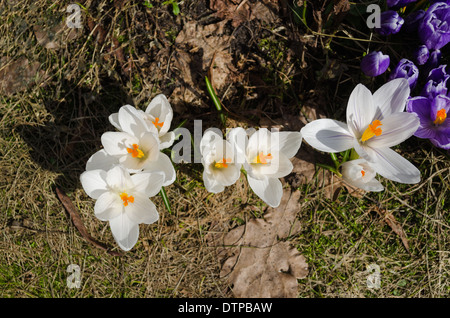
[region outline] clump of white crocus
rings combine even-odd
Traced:
[[[147,126],[147,130],[154,133],[158,136],[160,143],[160,148],[163,149],[170,147],[174,143],[175,137],[175,132],[169,131],[173,117],[173,110],[168,100],[165,95],[159,94],[150,102],[145,111],[139,110],[129,105],[121,106],[128,108],[133,108],[136,114],[141,117]],[[123,131],[122,126],[119,120],[119,113],[114,113],[109,116],[110,123],[120,131]]]
[[[343,180],[352,186],[362,189],[366,191],[377,192],[385,190],[383,186],[375,177],[376,173],[370,165],[366,160],[360,158],[342,163],[340,167]]]
[[[290,160],[298,151],[302,141],[302,137],[300,132],[272,132],[265,128],[260,129],[248,136],[246,132],[243,128],[238,127],[230,130],[227,137],[235,148],[237,153],[237,162],[241,162],[247,174],[247,180],[254,193],[270,206],[275,207],[279,206],[282,196],[282,185],[279,179],[286,176],[292,172],[293,166]]]
[[[393,181],[410,184],[418,183],[420,179],[420,171],[407,160],[390,148],[401,143],[413,135],[419,126],[419,118],[413,113],[404,112],[407,99],[410,93],[410,89],[406,79],[401,78],[393,80],[385,84],[373,94],[363,84],[358,84],[352,92],[348,102],[346,114],[347,123],[325,118],[312,121],[301,129],[302,136],[311,146],[321,151],[335,153],[354,148],[360,157],[368,161],[373,169],[382,176]]]
[[[119,109],[117,120],[121,128],[121,131],[115,132],[105,132],[101,137],[103,149],[94,154],[88,161],[86,170],[97,169],[109,170],[115,164],[121,164],[132,173],[149,170],[150,171],[162,171],[165,175],[164,186],[172,184],[176,177],[175,170],[169,157],[165,154],[161,152],[158,136],[153,132],[149,131],[147,125],[134,107],[130,106],[124,106]]]
[[[94,212],[97,218],[103,221],[108,221],[113,235],[120,248],[126,251],[130,250],[137,242],[139,234],[139,224],[150,224],[155,222],[160,218],[154,203],[149,199],[159,193],[163,184],[165,175],[161,172],[143,172],[132,175],[125,169],[118,164],[107,171],[99,169],[87,171],[83,172],[80,177],[81,183],[87,195],[96,200],[94,207]]]
[[[218,193],[224,191],[225,187],[234,184],[240,176],[240,171],[242,164],[236,163],[235,152],[233,147],[230,142],[224,140],[222,136],[212,130],[209,130],[204,133],[200,143],[200,152],[202,156],[202,163],[204,167],[203,175],[203,179],[206,190],[213,193]]]

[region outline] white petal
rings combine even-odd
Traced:
[[[132,144],[139,144],[139,139],[125,132],[106,132],[102,134],[101,139],[102,144],[107,154],[114,156],[119,156],[127,154],[127,147],[131,147]]]
[[[394,146],[399,144],[407,139],[413,135],[416,131],[420,125],[420,121],[417,115],[413,113],[402,112],[398,112],[390,115],[380,122],[383,124],[379,127],[382,131],[381,135],[373,137],[366,141],[367,146],[374,148],[385,148]]]
[[[116,191],[127,191],[128,189],[132,189],[133,187],[134,186],[129,173],[125,168],[119,165],[120,166],[115,166],[111,169],[107,171],[106,176],[106,182],[110,188]]]
[[[141,134],[152,130],[149,127],[145,122],[143,116],[143,112],[130,105],[125,105],[120,108],[118,114],[118,118],[120,126],[123,131],[128,133],[139,138]]]
[[[129,219],[125,213],[120,214],[120,215],[109,221],[111,231],[116,241],[122,250],[126,251],[130,251],[136,243],[138,239],[139,235],[139,225]]]
[[[208,192],[214,193],[218,193],[224,191],[225,187],[224,185],[219,183],[217,179],[213,175],[209,173],[205,170],[203,173],[203,180],[205,187]]]
[[[147,224],[151,224],[155,222],[159,219],[159,215],[156,208],[155,204],[148,198],[139,193],[135,193],[133,197],[134,197],[134,202],[128,204],[125,208],[125,212],[131,221],[138,224],[142,223]]]
[[[99,197],[94,206],[94,212],[97,218],[103,221],[107,221],[112,219],[116,217],[122,213],[124,207],[123,202],[120,197],[118,193],[110,192],[109,191],[104,193]]]
[[[285,176],[291,173],[293,169],[292,162],[282,153],[272,153],[272,160],[266,164],[251,164],[252,168],[253,175],[264,175],[270,178],[280,178]]]
[[[301,133],[305,141],[310,145],[318,150],[326,152],[339,152],[344,151],[353,147],[354,137],[348,130],[346,124],[332,119],[318,119],[309,123],[301,129]]]
[[[284,154],[287,158],[291,158],[296,155],[301,145],[302,139],[302,134],[299,132],[293,132],[281,131],[283,132],[273,133],[271,134],[276,136],[275,140],[279,143],[276,145],[272,145],[272,149],[275,149],[279,151]]]
[[[173,132],[167,132],[166,134],[162,135],[159,137],[160,143],[160,149],[165,149],[170,147],[173,145],[175,138],[175,133]]]
[[[117,112],[112,114],[108,117],[109,121],[114,127],[120,131],[122,131],[121,126],[120,128],[119,117],[119,113]]]
[[[346,117],[348,128],[355,136],[369,125],[373,120],[374,116],[376,112],[376,108],[373,102],[373,98],[372,94],[368,88],[361,84],[358,84],[354,89],[351,94],[349,98],[346,111]]]
[[[200,142],[200,152],[202,155],[210,151],[219,144],[219,145],[223,144],[223,137],[221,133],[215,128],[213,129],[209,129],[205,131]]]
[[[281,181],[275,178],[270,178],[264,177],[266,178],[258,179],[254,178],[249,175],[246,176],[250,186],[256,195],[262,199],[265,203],[272,207],[278,207],[281,201],[282,195],[283,194]]]
[[[176,177],[176,172],[172,163],[170,159],[166,154],[160,152],[158,160],[147,163],[145,167],[144,168],[144,172],[150,172],[159,171],[163,172],[165,176],[163,184],[163,186],[167,186],[172,184],[175,181]]]
[[[372,148],[373,154],[372,156],[376,158],[374,162],[371,163],[371,166],[377,173],[386,178],[397,182],[409,184],[414,184],[420,182],[420,171],[412,164],[407,160],[393,150],[389,148]]]
[[[363,182],[360,180],[354,180],[346,178],[343,178],[345,182],[349,183],[348,184],[357,188],[364,189],[362,190],[373,192],[379,192],[384,190],[384,188],[380,182],[376,179],[373,179],[368,182]]]
[[[400,78],[389,81],[378,89],[373,95],[374,104],[377,109],[377,112],[373,120],[381,120],[396,112],[400,112],[404,111],[406,105],[407,99],[410,94],[410,88],[408,82],[405,78]]]
[[[233,164],[229,164],[227,168],[217,168],[213,169],[212,177],[214,177],[217,181],[219,183],[225,186],[229,186],[235,183],[240,176],[240,170],[237,166]]]
[[[143,172],[137,173],[131,176],[131,179],[134,185],[133,191],[139,192],[144,194],[148,197],[152,197],[158,194],[161,190],[161,188],[165,178],[165,173],[158,171],[153,172]]]
[[[80,176],[80,180],[83,188],[88,196],[94,199],[98,199],[101,195],[107,191],[106,172],[102,170],[98,169],[96,170],[92,170],[83,172]]]
[[[105,170],[105,171],[110,169],[115,165],[119,163],[118,158],[114,156],[109,155],[103,148],[92,155],[88,160],[86,164],[86,170],[94,170],[98,169]]]
[[[247,145],[248,143],[248,137],[246,131],[241,127],[230,129],[227,134],[227,139],[235,150],[235,162],[237,163],[244,164]]]
[[[145,112],[155,118],[157,117],[161,120],[159,121],[164,123],[160,130],[160,134],[166,134],[170,128],[171,122],[173,118],[173,111],[171,106],[167,98],[164,94],[159,94],[152,99]]]

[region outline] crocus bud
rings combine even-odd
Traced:
[[[438,95],[446,95],[448,90],[447,89],[447,81],[450,77],[450,75],[446,71],[446,65],[442,65],[437,68],[431,70],[427,78],[427,81],[422,90],[421,95],[432,99]]]
[[[380,18],[380,28],[376,28],[376,31],[380,34],[386,36],[391,34],[395,34],[399,32],[401,28],[404,23],[404,19],[400,17],[398,13],[397,12],[392,10],[388,10],[381,13]]]
[[[392,80],[398,78],[406,78],[408,81],[411,90],[412,89],[413,89],[417,83],[418,77],[419,75],[419,71],[416,65],[411,61],[407,59],[403,58],[399,62],[393,71],[390,75],[389,80]]]
[[[418,27],[418,34],[421,41],[424,44],[430,49],[440,49],[447,44],[450,40],[450,5],[443,2],[436,2],[435,4],[431,5],[425,14],[421,22]]]
[[[368,76],[377,76],[385,72],[389,66],[390,62],[390,58],[389,55],[386,55],[379,51],[373,51],[362,58],[360,67],[363,73]]]
[[[426,63],[429,57],[430,53],[426,45],[420,45],[413,53],[414,59],[417,63],[418,65],[422,65]]]

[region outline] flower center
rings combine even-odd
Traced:
[[[134,197],[132,196],[128,196],[128,194],[124,192],[120,194],[120,198],[122,199],[124,207],[125,206],[127,206],[129,202],[132,203],[134,202]]]
[[[446,110],[444,109],[440,109],[438,112],[437,110],[436,119],[434,122],[435,125],[440,125],[445,121],[447,117]]]
[[[215,167],[218,168],[228,168],[228,164],[226,164],[231,162],[231,158],[224,158],[214,164]]]
[[[154,122],[153,120],[153,124],[156,125],[154,126],[158,128],[158,125],[161,129],[163,127],[164,123],[165,122],[159,122],[159,118],[157,117],[156,117]]]
[[[269,153],[266,155],[263,154],[263,152],[260,152],[255,158],[252,163],[268,164],[267,159],[273,159],[271,153]]]
[[[361,174],[363,178],[365,175],[365,171],[363,170],[361,170]]]
[[[143,152],[136,143],[131,146],[134,148],[127,148],[127,152],[131,154],[133,158],[138,158],[140,159],[144,157],[144,153]]]
[[[378,136],[382,134],[382,132],[381,128],[377,128],[377,127],[382,125],[381,121],[377,120],[374,120],[368,127],[364,132],[361,138],[361,141],[364,142],[371,138],[375,136]]]

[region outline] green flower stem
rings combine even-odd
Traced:
[[[169,213],[172,214],[172,212],[169,199],[168,198],[167,194],[164,187],[162,187],[160,193],[161,196],[163,200],[165,206]]]
[[[216,94],[212,85],[207,76],[205,76],[205,80],[208,92],[211,97],[216,108],[219,113],[219,117],[224,127],[226,127],[226,120],[225,116],[222,111],[222,107],[219,99]]]

